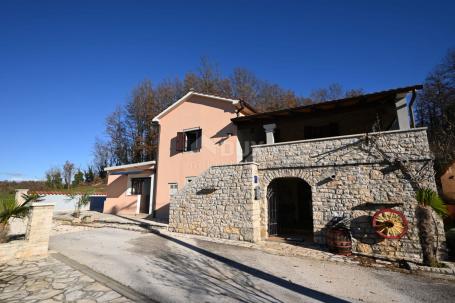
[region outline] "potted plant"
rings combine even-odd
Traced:
[[[438,239],[438,232],[435,220],[432,214],[432,209],[441,217],[445,217],[448,213],[447,208],[443,201],[433,189],[429,188],[419,188],[416,193],[416,198],[418,205],[416,210],[417,224],[419,231],[420,240],[422,248],[423,260],[424,265],[431,266],[438,266],[437,251],[439,243],[434,244],[434,238]]]
[[[26,217],[29,213],[31,208],[31,202],[36,202],[41,200],[41,196],[36,194],[22,194],[24,201],[21,205],[13,198],[9,199],[4,199],[0,201],[0,243],[4,243],[8,241],[9,223],[10,218],[22,218]]]

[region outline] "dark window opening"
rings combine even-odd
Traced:
[[[194,129],[196,130],[191,130],[183,132],[178,132],[177,134],[176,147],[177,152],[188,151],[196,151],[201,149],[202,134],[202,130],[200,129]]]
[[[312,207],[311,186],[300,178],[279,178],[273,180],[268,187],[267,191],[267,195],[269,210],[269,236],[279,236],[302,237],[307,241],[313,241],[313,216]]]
[[[133,178],[131,179],[132,187],[132,192],[131,190],[132,195],[140,195],[144,194],[144,188],[148,178]]]
[[[275,127],[274,134],[274,139],[275,143],[283,142],[281,140],[281,136],[280,129],[276,128]]]
[[[190,131],[185,132],[186,139],[185,150],[186,151],[192,151],[199,150],[201,147],[201,140],[202,130],[200,129],[196,130]]]
[[[337,136],[339,135],[339,128],[337,123],[331,123],[326,125],[320,126],[305,126],[304,129],[304,135],[305,139],[312,139]]]

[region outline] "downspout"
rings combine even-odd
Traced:
[[[161,127],[160,123],[156,121],[157,122],[152,122],[158,129],[158,140],[156,150],[155,160],[154,173],[153,197],[153,199],[151,202],[152,214],[151,212],[152,218],[156,218],[156,209],[157,187],[158,183],[157,182],[158,178],[159,155],[159,151],[160,139],[159,141],[161,131]]]
[[[239,107],[236,111],[236,117],[239,117],[239,113],[245,108],[244,104],[242,100],[239,100],[240,108]],[[240,143],[238,132],[238,128],[237,125],[235,125],[237,128],[237,139],[239,145]],[[245,160],[249,155],[243,157],[240,162],[244,162]],[[240,148],[242,151],[242,155],[243,153],[243,149],[240,144]],[[250,154],[252,151],[251,149]],[[238,153],[238,150],[237,151]]]
[[[410,118],[410,127],[413,128],[415,127],[415,122],[413,106],[416,99],[416,92],[415,88],[412,92],[412,94],[410,102],[408,106],[408,110]]]

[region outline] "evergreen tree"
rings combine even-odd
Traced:
[[[83,183],[84,183],[84,174],[79,168],[78,170],[74,175],[73,186],[77,186]]]

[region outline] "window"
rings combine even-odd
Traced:
[[[177,193],[178,189],[178,184],[176,183],[169,183],[170,196],[172,197],[173,196]]]
[[[132,178],[131,181],[131,189],[132,187],[131,194],[134,195],[140,195],[145,194],[144,189],[144,184],[146,183],[147,179],[148,178]]]
[[[196,151],[200,149],[201,147],[202,130],[199,128],[197,129],[193,129],[182,132],[178,132],[177,135],[177,139],[176,148],[178,152],[185,151]]]
[[[193,180],[197,177],[193,176],[188,177],[184,178],[186,179],[186,184],[193,182]]]

